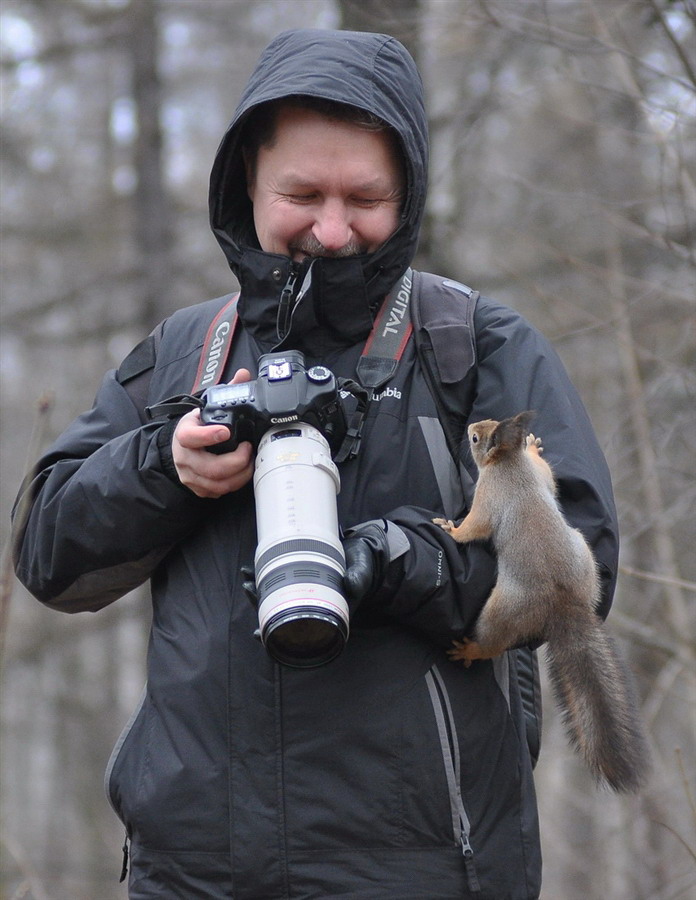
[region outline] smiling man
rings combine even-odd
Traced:
[[[375,252],[396,229],[403,200],[403,166],[393,133],[384,123],[380,129],[363,122],[352,107],[332,109],[324,103],[324,112],[290,101],[273,108],[270,139],[259,146],[254,157],[249,149],[245,154],[248,189],[253,208],[256,234],[262,249],[267,252],[285,254],[297,262],[316,256],[339,258]]]
[[[532,900],[539,895],[541,866],[532,767],[513,652],[463,668],[446,660],[451,641],[469,634],[496,578],[496,556],[486,543],[456,544],[432,519],[466,513],[465,458],[455,468],[413,341],[406,339],[389,381],[374,391],[361,427],[359,453],[339,461],[338,517],[347,567],[343,588],[350,601],[350,634],[342,653],[322,668],[293,668],[278,663],[253,635],[259,624],[248,567],[255,555],[257,514],[252,486],[255,448],[247,441],[220,455],[207,451],[230,436],[226,425],[202,425],[199,411],[148,422],[142,407],[192,390],[211,334],[230,334],[226,296],[178,310],[105,378],[93,408],[75,421],[46,453],[29,490],[32,506],[15,539],[17,575],[42,602],[63,611],[97,610],[150,578],[153,610],[146,692],[111,756],[106,779],[110,799],[127,832],[130,898],[365,898],[371,900]],[[387,35],[303,29],[278,35],[261,56],[216,155],[210,182],[210,225],[239,283],[238,320],[222,379],[240,384],[255,376],[261,354],[301,351],[320,381],[327,367],[344,380],[363,377],[360,362],[384,303],[395,329],[405,318],[405,296],[425,203],[428,145],[421,79],[405,47]],[[611,601],[616,564],[616,528],[607,469],[579,400],[548,343],[515,312],[482,297],[475,308],[476,366],[468,417],[472,422],[535,407],[569,521],[587,534],[604,577],[603,613]],[[439,333],[444,378],[458,360],[457,337]],[[440,278],[438,290],[454,290],[464,306],[467,289]],[[304,496],[311,517],[317,498]]]

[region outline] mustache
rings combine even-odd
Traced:
[[[306,237],[290,248],[292,252],[299,252],[311,257],[320,257],[338,259],[361,255],[366,252],[366,248],[358,241],[352,240],[342,247],[336,250],[329,250],[324,247],[322,243],[311,235]]]

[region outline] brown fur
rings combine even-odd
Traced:
[[[593,555],[582,534],[567,523],[556,501],[556,486],[552,470],[542,456],[541,440],[527,433],[532,414],[527,412],[503,421],[487,420],[468,426],[469,441],[479,475],[471,510],[459,526],[439,518],[434,520],[458,542],[492,538],[498,557],[499,578],[477,621],[473,638],[454,641],[449,657],[470,666],[473,660],[494,658],[512,647],[539,640],[546,641],[549,671],[572,745],[580,751],[595,776],[617,791],[637,790],[649,769],[646,744],[633,699],[629,676],[597,611],[600,598],[600,584]]]

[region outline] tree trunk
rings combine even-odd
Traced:
[[[418,63],[418,40],[419,32],[420,0],[357,0],[338,0],[341,13],[341,27],[347,30],[386,33],[396,38],[404,44]]]
[[[137,186],[134,200],[136,248],[143,292],[142,309],[142,321],[147,328],[151,328],[171,311],[168,304],[170,273],[170,230],[171,212],[164,182],[162,151],[162,133],[160,124],[161,102],[161,88],[158,69],[158,49],[157,4],[148,0],[136,0],[131,4],[129,45],[132,68],[132,90],[137,112],[138,130],[134,161],[137,179]]]

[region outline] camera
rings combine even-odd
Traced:
[[[210,448],[211,452],[219,454],[234,450],[241,441],[250,441],[256,449],[266,431],[274,425],[303,421],[314,426],[325,436],[333,453],[339,448],[347,430],[345,414],[334,375],[327,367],[316,365],[306,369],[304,355],[299,351],[289,351],[281,356],[267,354],[260,357],[258,380],[235,384],[217,385],[207,389],[202,396],[201,420],[206,424],[223,424],[229,427],[231,435],[229,440]]]
[[[346,432],[346,418],[334,375],[324,366],[305,367],[304,356],[297,350],[278,356],[269,354],[260,357],[257,381],[209,388],[204,394],[201,420],[206,424],[225,424],[231,429],[230,441],[214,446],[214,452],[227,452],[246,439],[257,448],[254,479],[258,541],[254,559],[259,623],[259,635],[269,655],[278,662],[294,668],[310,668],[326,664],[341,653],[349,635],[349,611],[343,592],[345,558],[339,532],[336,497],[340,489],[340,476],[331,455],[341,444]]]

